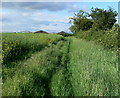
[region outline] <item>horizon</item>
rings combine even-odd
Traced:
[[[54,32],[56,33],[62,31],[64,31],[70,33],[69,27],[72,25],[69,23],[69,17],[75,16],[73,15],[80,10],[83,10],[90,13],[91,8],[101,8],[107,10],[109,6],[113,8],[113,10],[117,12],[118,14],[118,2],[8,2],[2,2],[2,12],[0,9],[0,17],[1,15],[2,19],[0,19],[2,29],[0,32],[15,32],[28,31],[33,32],[41,30],[46,31],[50,33]],[[116,17],[117,21],[116,23],[119,23],[120,26],[120,22],[118,22],[118,17]]]

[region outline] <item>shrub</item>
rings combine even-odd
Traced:
[[[74,35],[78,38],[82,38],[88,40],[93,40],[102,45],[106,48],[112,49],[113,50],[117,50],[118,48],[118,44],[120,47],[120,43],[118,43],[120,40],[120,35],[118,34],[120,31],[120,26],[119,28],[118,24],[114,24],[111,30],[103,31],[105,30],[96,30],[95,28],[91,28],[91,29],[87,31],[83,31],[81,30]]]

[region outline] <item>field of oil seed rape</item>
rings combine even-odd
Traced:
[[[118,61],[117,52],[115,51],[107,50],[102,47],[104,46],[100,46],[96,45],[93,41],[87,41],[82,39],[78,39],[73,37],[63,37],[59,35],[47,34],[3,34],[3,44],[2,42],[3,48],[2,46],[3,54],[3,59],[2,76],[3,80],[2,91],[2,96],[119,96],[119,84],[120,86],[119,80],[120,80],[118,76]]]
[[[46,46],[50,45],[58,40],[60,40],[60,38],[62,37],[53,35],[39,34],[16,34],[12,33],[14,34],[3,33],[2,36],[2,50],[3,60],[3,64],[9,63],[10,60],[10,62],[12,61],[19,60],[17,59],[22,59],[23,57],[23,55],[25,55],[29,52],[33,52],[38,51],[45,47]]]
[[[2,36],[2,65],[3,65],[2,67],[4,68],[3,71],[4,74],[3,73],[3,78],[4,80],[4,75],[6,75],[11,74],[8,72],[10,72],[9,68],[13,68],[13,70],[15,66],[19,66],[17,64],[18,61],[23,60],[30,57],[31,54],[37,51],[39,51],[44,48],[51,45],[52,44],[54,44],[62,38],[61,36],[42,34],[31,34],[27,33],[29,34],[17,33],[19,34],[11,33],[3,33]]]

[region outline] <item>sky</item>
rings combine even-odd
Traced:
[[[83,10],[90,13],[90,10],[92,7],[97,8],[95,7],[105,9],[107,10],[109,6],[113,8],[113,10],[117,11],[118,13],[118,2],[2,2],[2,6],[0,10],[0,14],[1,18],[0,20],[0,24],[2,27],[1,31],[0,32],[14,32],[29,31],[36,32],[34,31],[44,30],[51,33],[56,33],[62,31],[64,31],[70,33],[69,27],[72,25],[69,23],[70,19],[68,18],[74,16],[74,13],[76,13],[80,10]]]

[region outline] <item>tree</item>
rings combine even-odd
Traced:
[[[91,19],[87,19],[87,17],[90,15],[88,13],[83,11],[84,10],[80,10],[77,14],[75,13],[73,17],[70,17],[71,21],[69,21],[73,23],[73,24],[70,28],[71,32],[75,33],[76,32],[80,31],[81,30],[85,30],[83,31],[88,30],[92,27],[93,21],[92,23]]]
[[[108,8],[110,9],[108,11],[103,9],[97,8],[94,9],[93,7],[91,10],[91,14],[88,16],[91,16],[93,21],[94,22],[93,27],[95,27],[99,30],[107,30],[111,29],[114,24],[116,21],[117,12],[112,10],[112,8]]]

